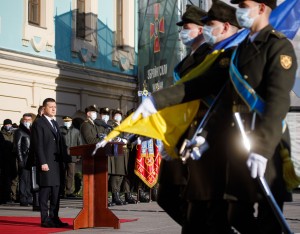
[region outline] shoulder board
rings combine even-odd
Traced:
[[[273,35],[280,39],[286,38],[286,35],[280,32],[273,29],[272,31],[271,29],[271,35]]]
[[[87,119],[83,122],[89,122],[89,120]]]

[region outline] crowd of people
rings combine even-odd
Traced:
[[[161,165],[158,185],[157,202],[182,228],[182,233],[238,233],[248,234],[258,233],[271,234],[282,233],[282,226],[272,209],[260,186],[260,180],[264,178],[276,200],[276,205],[282,210],[285,201],[291,200],[291,191],[287,190],[283,172],[283,161],[280,154],[282,145],[289,149],[290,145],[289,132],[284,120],[290,105],[289,95],[294,83],[297,66],[297,59],[291,42],[281,33],[275,30],[269,23],[270,14],[276,6],[276,0],[232,0],[231,4],[238,4],[238,8],[217,0],[207,12],[195,6],[189,6],[177,25],[182,27],[179,35],[182,42],[190,48],[190,53],[174,68],[174,78],[176,85],[154,92],[140,104],[131,117],[134,122],[140,115],[147,117],[164,108],[195,100],[201,100],[201,105],[190,127],[183,135],[177,146],[180,155],[182,139],[195,139],[181,158],[170,160],[165,151]],[[41,113],[35,121],[31,114],[24,114],[17,129],[12,127],[12,121],[8,119],[4,120],[1,132],[1,202],[13,202],[20,201],[20,205],[39,204],[42,226],[47,227],[66,226],[58,217],[60,193],[72,198],[75,194],[73,189],[75,165],[81,159],[68,153],[69,147],[84,144],[97,144],[97,148],[107,145],[106,137],[110,131],[119,125],[124,117],[120,109],[112,111],[106,107],[100,109],[92,105],[85,108],[86,117],[78,128],[72,127],[72,118],[67,116],[63,118],[64,126],[59,127],[54,118],[56,114],[56,103],[54,99],[49,98],[44,101]],[[109,186],[112,196],[109,205],[135,204],[137,200],[132,196],[133,187],[140,191],[140,201],[149,201],[142,191],[141,183],[134,182],[129,158],[134,158],[134,147],[128,147],[123,156],[111,155],[108,160]],[[113,140],[129,145],[136,144],[138,136],[123,133]],[[33,196],[31,175],[29,170],[32,166],[36,166],[38,186],[38,196]],[[249,29],[249,35],[238,44],[230,43],[241,28]],[[206,57],[218,54],[209,66],[198,66],[207,62]],[[201,132],[194,133],[204,118],[209,118]],[[243,137],[251,142],[244,147],[240,141]],[[207,143],[206,151],[200,151],[203,143]],[[207,97],[213,97],[214,100],[210,106]],[[119,195],[124,192],[124,201]],[[50,208],[47,204],[50,196]],[[249,133],[246,137],[244,131]]]
[[[173,110],[179,104],[200,100],[200,109],[177,145],[171,149],[166,145],[161,163],[157,202],[182,228],[182,234],[201,233],[234,233],[251,234],[255,233],[272,234],[291,233],[286,227],[284,218],[280,218],[284,203],[291,200],[291,191],[287,185],[288,181],[284,176],[284,162],[281,152],[282,147],[290,151],[289,131],[284,120],[290,107],[290,92],[294,84],[297,67],[297,61],[293,45],[284,34],[274,29],[269,20],[272,10],[276,8],[276,0],[231,0],[232,5],[216,0],[207,12],[193,5],[189,5],[177,25],[181,27],[179,36],[183,44],[189,47],[190,53],[175,67],[173,77],[176,84],[157,91],[143,101],[132,116],[132,121],[159,115],[164,109]],[[183,113],[170,113],[165,122],[174,115],[181,115],[185,120],[192,111],[188,109]],[[247,34],[241,41],[235,40],[241,28],[246,29]],[[106,145],[108,138],[96,145],[101,148]],[[174,151],[178,153],[178,159],[170,157]],[[275,201],[269,202],[270,190]],[[276,213],[274,207],[278,208]]]
[[[124,116],[120,109],[98,108],[94,105],[85,107],[86,119],[78,121],[69,116],[62,117],[63,125],[59,126],[55,119],[56,113],[56,100],[47,97],[39,108],[37,114],[29,113],[24,113],[21,118],[19,124],[13,124],[10,119],[5,119],[1,128],[0,141],[0,204],[20,204],[20,206],[32,206],[32,211],[41,211],[41,226],[46,227],[62,227],[67,225],[58,218],[59,202],[61,198],[71,199],[82,196],[82,189],[81,156],[70,156],[70,147],[99,142],[114,128],[120,124]],[[133,137],[129,135],[123,135],[113,140],[118,142],[122,142],[126,145],[123,155],[108,156],[109,191],[112,197],[108,199],[108,206],[134,204],[138,202],[148,202],[157,198],[144,191],[149,189],[134,173],[134,166],[136,153],[135,146],[137,137]],[[50,206],[47,205],[50,198]],[[152,194],[156,194],[154,189]],[[133,193],[138,195],[133,197]],[[133,111],[131,109],[127,114]]]

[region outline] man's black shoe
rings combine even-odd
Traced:
[[[16,204],[16,200],[10,199],[6,201],[5,204],[11,205]]]
[[[113,203],[108,200],[108,204],[107,202],[108,206],[109,207],[114,206],[116,204],[114,203]]]
[[[112,203],[114,203],[118,206],[122,205],[126,205],[127,203],[121,199],[119,193],[117,192],[113,193],[112,194]]]
[[[52,220],[48,220],[44,222],[41,224],[41,227],[50,228],[56,228],[57,226]]]
[[[139,190],[138,193],[138,198],[139,202],[143,203],[147,203],[150,202],[149,194],[148,196],[143,190]]]
[[[131,193],[125,193],[125,201],[129,204],[136,204],[137,202],[133,197]]]
[[[58,217],[56,218],[52,218],[53,223],[57,226],[55,227],[66,227],[70,225],[67,223],[62,222]]]

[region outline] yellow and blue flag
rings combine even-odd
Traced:
[[[199,100],[166,108],[146,118],[141,117],[133,122],[131,115],[127,118],[104,139],[108,141],[114,138],[122,132],[126,132],[145,136],[156,139],[162,140],[163,143],[168,154],[174,158],[178,157],[174,149],[179,139],[186,130],[195,116],[200,104]],[[283,32],[289,39],[293,39],[297,33],[300,26],[300,0],[286,0],[271,12],[270,22],[276,30]],[[243,29],[225,42],[216,45],[213,52],[207,56],[205,60],[197,67],[184,77],[178,83],[186,82],[200,75],[207,70],[216,58],[226,49],[238,45],[248,34],[250,30]]]

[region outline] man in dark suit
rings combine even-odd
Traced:
[[[61,180],[65,172],[64,167],[64,163],[67,162],[66,158],[67,156],[66,147],[63,143],[62,137],[60,133],[58,124],[54,119],[56,112],[56,101],[51,98],[46,98],[43,103],[44,111],[43,115],[35,121],[32,127],[32,132],[33,146],[37,170],[37,182],[39,186],[39,199],[41,214],[41,226],[49,228],[69,226],[61,221],[58,216],[60,199],[59,194]],[[50,207],[48,207],[48,202],[50,199]]]

